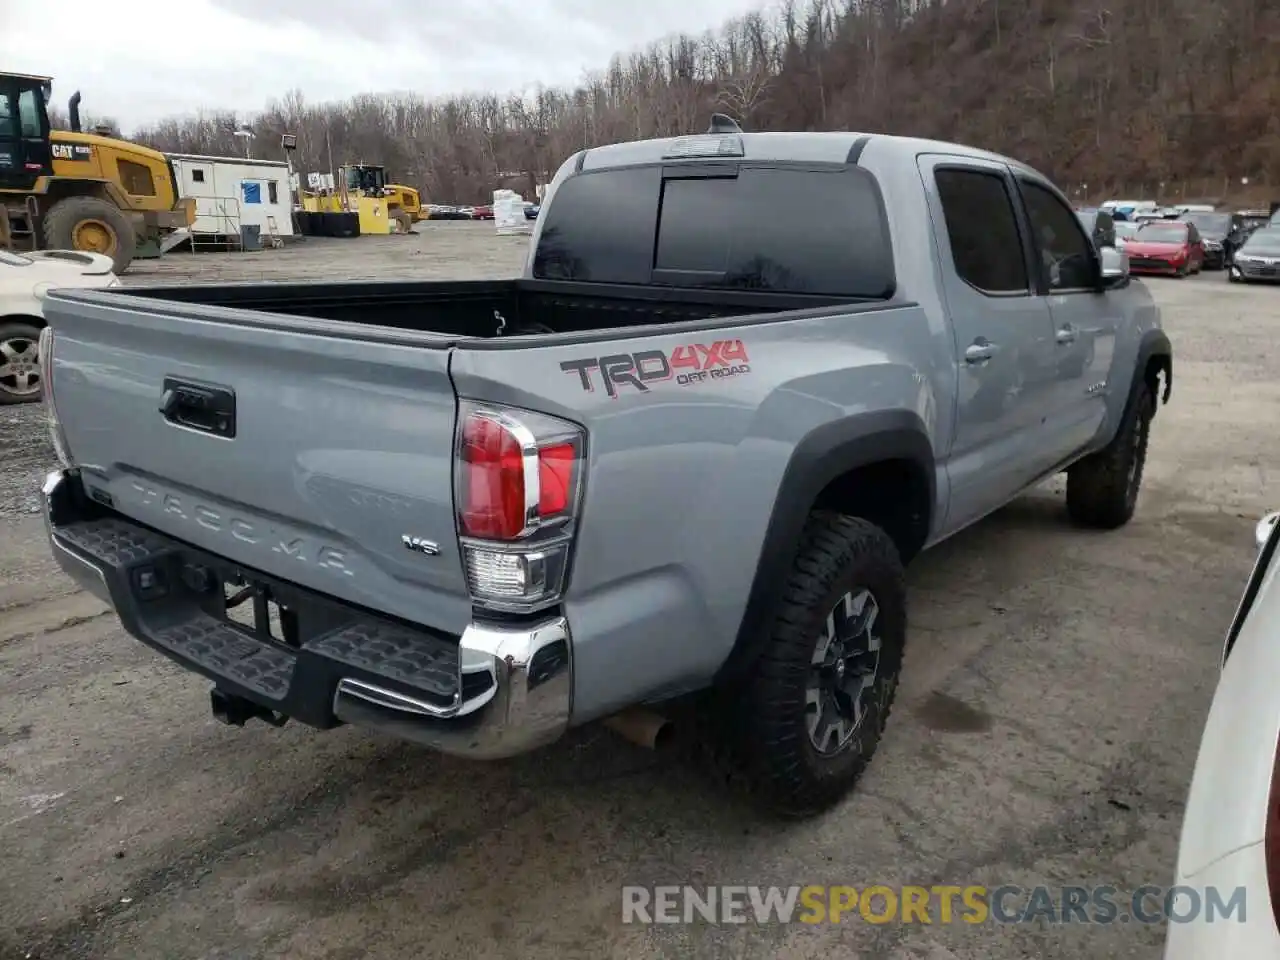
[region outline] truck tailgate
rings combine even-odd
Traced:
[[[123,298],[119,307],[85,302],[71,295],[46,300],[46,316],[54,331],[53,393],[69,449],[91,493],[128,517],[254,570],[440,630],[460,633],[471,617],[455,532],[451,470],[457,405],[448,370],[449,352],[442,344],[381,341],[364,330],[351,338],[334,336],[332,324],[236,322],[233,310],[223,323],[183,316],[188,307]],[[232,403],[234,437],[202,429]],[[404,538],[433,543],[439,551],[406,548]]]

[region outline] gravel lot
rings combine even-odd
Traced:
[[[856,796],[822,820],[778,829],[738,807],[683,762],[644,752],[601,730],[584,731],[538,755],[495,765],[466,764],[347,729],[319,735],[303,727],[227,729],[209,716],[206,685],[128,638],[104,608],[54,571],[32,493],[50,462],[39,407],[0,408],[0,844],[0,958],[292,958],[350,960],[360,957],[692,957],[1081,958],[1158,957],[1164,931],[1144,926],[869,926],[622,926],[620,886],[633,883],[1107,885],[1170,884],[1182,805],[1213,684],[1221,640],[1251,565],[1253,522],[1277,503],[1267,486],[1280,400],[1275,373],[1280,290],[1228,285],[1220,273],[1186,280],[1153,281],[1177,355],[1174,400],[1157,417],[1138,517],[1125,530],[1100,536],[1067,526],[1057,481],[921,558],[910,576],[913,620],[904,685],[881,751]],[[286,250],[236,255],[174,255],[130,272],[129,281],[388,275],[463,278],[517,274],[525,242],[495,236],[492,225],[440,223],[415,236],[308,242]]]

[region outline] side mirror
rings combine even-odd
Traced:
[[[1256,546],[1260,549],[1266,544],[1278,520],[1280,520],[1280,513],[1276,512],[1272,512],[1264,516],[1257,524],[1255,528],[1255,538]]]
[[[1127,254],[1111,246],[1104,246],[1099,250],[1100,270],[1100,279],[1102,288],[1107,289],[1122,286],[1129,281],[1129,262]]]

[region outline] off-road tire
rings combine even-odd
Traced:
[[[76,226],[86,220],[97,220],[107,225],[116,236],[115,249],[109,254],[113,261],[113,271],[119,275],[125,272],[135,256],[137,242],[133,224],[130,218],[114,204],[96,197],[74,196],[58,201],[43,217],[43,231],[46,247],[50,249],[75,250],[74,239]]]
[[[818,511],[806,522],[798,552],[773,620],[768,642],[743,680],[718,698],[714,725],[709,732],[714,762],[755,804],[773,815],[793,820],[811,816],[836,804],[850,792],[873,757],[889,713],[900,673],[906,634],[906,595],[903,566],[893,540],[881,529],[865,520]],[[879,609],[876,620],[880,638],[880,655],[864,714],[848,742],[831,755],[821,755],[812,743],[806,720],[806,693],[814,655],[833,607],[846,593],[869,589]]]
[[[1127,410],[1116,434],[1106,447],[1071,466],[1068,470],[1066,502],[1068,514],[1072,521],[1083,526],[1101,529],[1115,529],[1127,523],[1133,516],[1141,483],[1149,437],[1150,425],[1155,413],[1155,396],[1150,386],[1145,382]]]
[[[18,321],[0,321],[0,345],[13,341],[23,344],[24,352],[34,350],[39,340],[40,328],[33,323]],[[6,405],[33,402],[41,400],[42,390],[37,390],[33,393],[15,393],[15,385],[11,385],[7,378],[0,379],[0,405]],[[6,359],[4,354],[0,351],[0,368],[5,367]],[[5,373],[0,369],[0,377]]]

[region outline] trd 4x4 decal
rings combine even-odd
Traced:
[[[616,399],[620,386],[627,386],[644,393],[649,391],[652,384],[674,380],[679,385],[688,385],[751,373],[746,347],[740,339],[714,341],[709,346],[699,343],[677,346],[669,354],[659,349],[564,361],[560,365],[563,372],[577,375],[584,391],[593,392],[596,372],[608,396]]]

